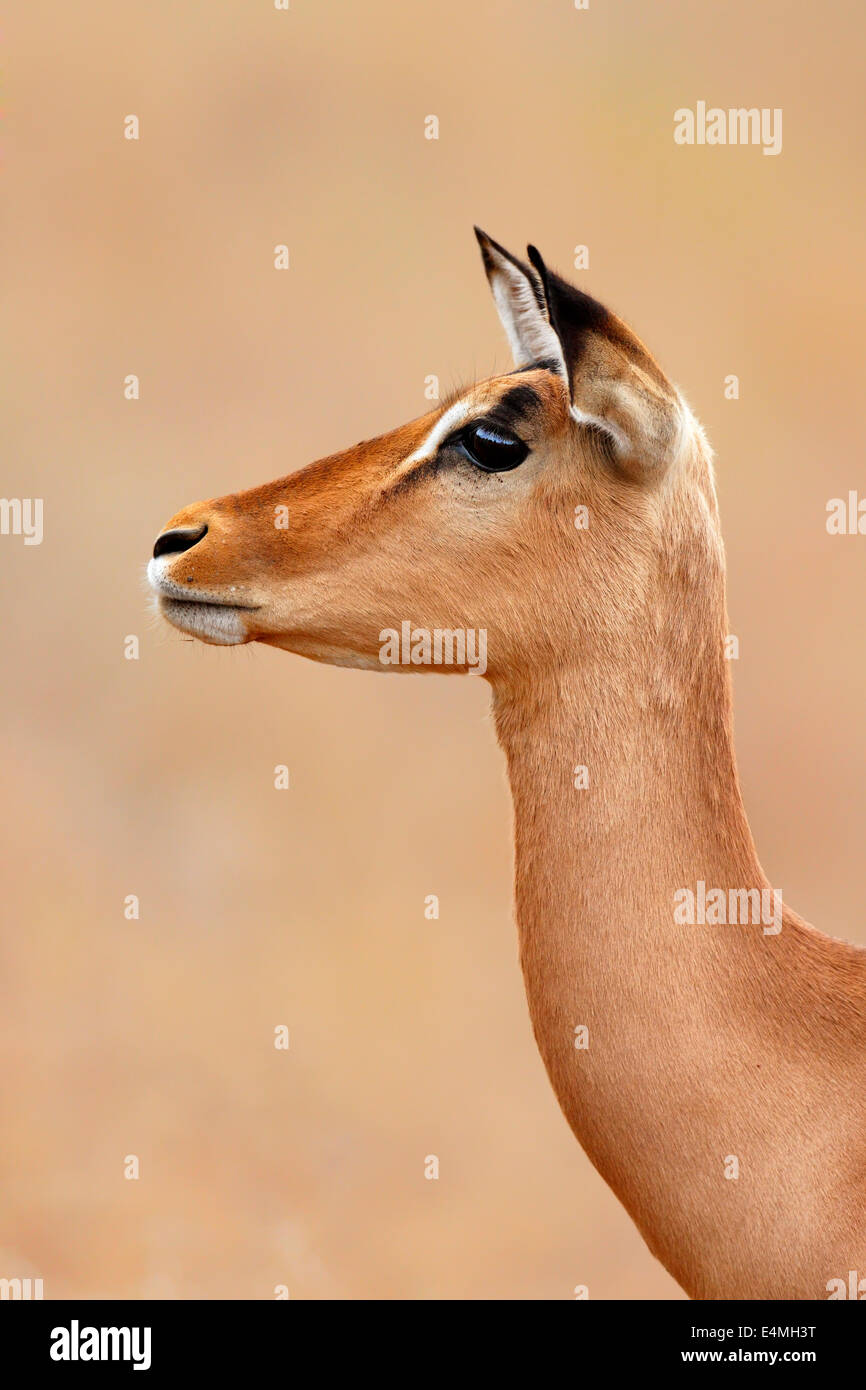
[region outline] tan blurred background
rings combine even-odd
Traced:
[[[44,544],[0,537],[4,586],[0,723],[6,863],[0,965],[0,1276],[42,1276],[47,1296],[271,1298],[277,1283],[299,1298],[569,1298],[579,1283],[595,1298],[682,1297],[572,1139],[547,1083],[528,1028],[511,913],[510,805],[482,682],[389,679],[317,666],[269,649],[208,650],[158,626],[142,578],[156,532],[182,504],[257,484],[425,411],[424,377],[438,373],[443,388],[509,363],[470,227],[477,222],[517,251],[530,239],[566,274],[577,243],[590,246],[590,271],[573,277],[630,319],[704,420],[714,444],[729,561],[739,752],[747,802],[765,868],[792,905],[828,932],[864,942],[864,538],[827,536],[825,502],[865,483],[862,435],[863,240],[862,7],[856,4],[596,0],[582,13],[568,0],[440,0],[437,4],[295,0],[284,14],[266,0],[16,3],[8,31],[5,140],[7,312],[5,495],[45,498]],[[674,145],[673,111],[697,103],[784,108],[784,152]],[[291,791],[273,790],[274,764],[290,766]],[[291,271],[273,270],[273,246],[288,243]],[[140,375],[141,400],[123,400],[126,374]],[[275,1025],[291,1028],[290,1052],[273,1049]],[[424,1181],[426,1154],[440,1156],[440,1181]],[[740,376],[741,400],[724,400],[726,374]],[[126,635],[140,636],[140,661],[123,659]],[[129,893],[141,896],[140,922],[123,918]],[[139,1155],[140,1180],[123,1179],[125,1155]],[[129,113],[140,117],[140,141],[122,138]],[[428,893],[441,898],[439,922],[423,917]],[[429,114],[440,119],[439,141],[423,138]]]

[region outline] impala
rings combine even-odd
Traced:
[[[162,614],[179,630],[215,645],[259,641],[324,662],[387,671],[467,671],[468,665],[381,661],[382,634],[413,628],[484,633],[496,731],[506,756],[515,812],[516,915],[527,998],[536,1040],[563,1113],[591,1160],[626,1207],[652,1251],[693,1298],[822,1298],[848,1270],[866,1267],[866,952],[821,934],[784,906],[771,933],[754,916],[683,921],[675,906],[696,884],[717,885],[723,900],[775,893],[761,870],[743,808],[733,748],[723,554],[709,446],[687,404],[636,336],[611,312],[552,273],[532,246],[525,263],[478,231],[486,273],[513,353],[514,370],[473,385],[426,416],[264,486],[184,508],[158,537],[148,571]]]

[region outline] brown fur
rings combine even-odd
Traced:
[[[676,926],[672,898],[684,886],[765,887],[740,796],[733,746],[722,545],[708,447],[681,398],[620,321],[566,302],[535,272],[482,239],[490,280],[516,266],[539,301],[537,331],[555,322],[570,371],[531,370],[482,382],[463,397],[479,415],[521,381],[533,386],[543,402],[521,430],[531,454],[513,473],[485,475],[461,460],[409,460],[450,406],[264,487],[184,508],[169,526],[208,525],[207,537],[186,553],[169,556],[165,575],[197,597],[244,605],[244,636],[316,659],[379,669],[380,630],[408,621],[429,628],[486,628],[496,729],[507,758],[515,810],[516,904],[521,960],[535,1037],[563,1111],[590,1158],[632,1215],[652,1250],[693,1298],[819,1298],[852,1268],[866,1275],[866,955],[817,932],[786,908],[780,934],[764,935],[760,926]],[[571,405],[600,419],[602,432],[573,418]],[[576,764],[589,768],[589,788],[574,789]],[[289,507],[290,529],[273,526],[277,505]],[[589,530],[573,526],[578,504],[589,508]],[[578,1025],[589,1027],[589,1049],[574,1047]],[[739,1179],[724,1177],[729,1155],[739,1159]],[[602,431],[612,424],[618,447]]]

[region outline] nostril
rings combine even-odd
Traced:
[[[206,524],[196,527],[183,527],[175,528],[165,532],[158,537],[153,549],[153,559],[165,554],[186,552],[197,544],[207,534],[208,528]]]

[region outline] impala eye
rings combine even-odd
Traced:
[[[474,464],[486,472],[499,472],[513,469],[523,462],[529,452],[528,447],[523,441],[494,425],[481,421],[470,426],[459,435],[455,441]]]

